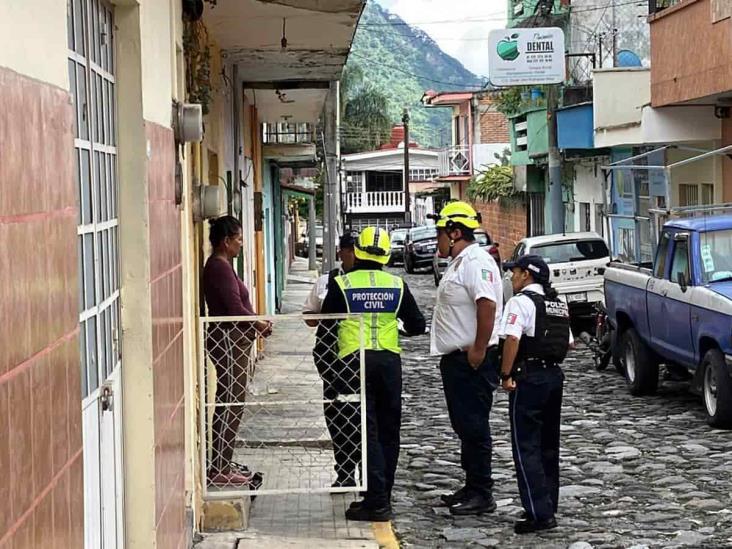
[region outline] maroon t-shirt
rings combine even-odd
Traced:
[[[256,316],[251,304],[248,290],[242,281],[237,276],[231,264],[223,258],[213,255],[208,258],[204,268],[203,277],[204,292],[209,316]]]

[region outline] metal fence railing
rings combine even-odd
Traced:
[[[360,315],[305,315],[295,314],[266,317],[204,317],[200,319],[199,342],[199,386],[202,478],[205,498],[223,498],[243,495],[361,491],[366,490],[364,348],[340,361],[336,355],[338,321],[348,318],[356,321],[363,341],[363,321]],[[305,320],[318,327],[307,326]]]

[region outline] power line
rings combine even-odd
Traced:
[[[377,27],[402,26],[436,25],[434,24],[451,24],[473,22],[506,21],[506,16],[501,17],[484,17],[438,20],[408,23],[404,21],[398,21],[382,23],[359,23],[358,28]],[[575,13],[583,13],[605,9],[605,4],[597,4],[593,5],[588,5],[581,8],[574,9],[570,8],[570,14]],[[645,3],[640,0],[631,0],[629,1],[617,3],[616,7],[628,5],[636,5],[641,6]]]
[[[462,88],[479,90],[484,87],[480,85],[467,85],[462,83],[442,81],[407,71],[398,67],[373,60],[366,56],[351,51],[350,55],[355,56],[362,59],[366,62],[376,66],[389,68],[398,72],[424,80],[445,85],[460,87]]]

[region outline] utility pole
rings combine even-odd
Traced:
[[[409,123],[410,119],[408,110],[405,106],[403,110],[402,120],[404,128],[404,176],[403,174],[404,187],[405,221],[407,224],[411,224],[411,207],[410,200],[409,177]]]
[[[565,210],[563,201],[561,167],[561,157],[558,147],[558,140],[556,116],[556,112],[558,105],[558,99],[559,85],[551,85],[548,88],[547,101],[548,145],[549,145],[548,158],[549,184],[547,196],[549,202],[547,230],[548,234],[564,233],[565,228]]]
[[[338,154],[339,150],[338,143],[339,106],[338,101],[339,90],[337,81],[331,81],[328,95],[326,100],[324,118],[324,133],[322,137],[325,160],[326,176],[324,190],[324,224],[323,247],[323,272],[328,272],[335,267],[336,259],[336,247],[338,227],[338,220],[337,184]]]
[[[316,223],[316,196],[314,195],[308,200],[308,231],[309,235],[308,256],[308,270],[314,270],[317,268],[316,261],[316,233],[315,229]]]

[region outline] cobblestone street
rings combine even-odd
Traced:
[[[657,397],[632,398],[612,365],[604,372],[596,372],[585,349],[574,350],[564,365],[566,377],[562,433],[562,484],[558,520],[560,527],[546,534],[514,536],[512,526],[521,510],[511,456],[506,393],[497,390],[491,421],[494,444],[494,494],[499,507],[494,514],[477,517],[453,518],[439,500],[439,495],[457,488],[462,480],[457,439],[450,427],[436,359],[429,356],[429,336],[403,340],[404,398],[401,457],[395,490],[395,528],[405,547],[570,547],[574,549],[629,547],[732,547],[732,497],[729,480],[732,469],[732,434],[707,427],[701,399],[688,393],[688,384],[662,381]],[[431,318],[435,289],[431,273],[404,276],[427,318]],[[404,275],[400,267],[394,271]]]

